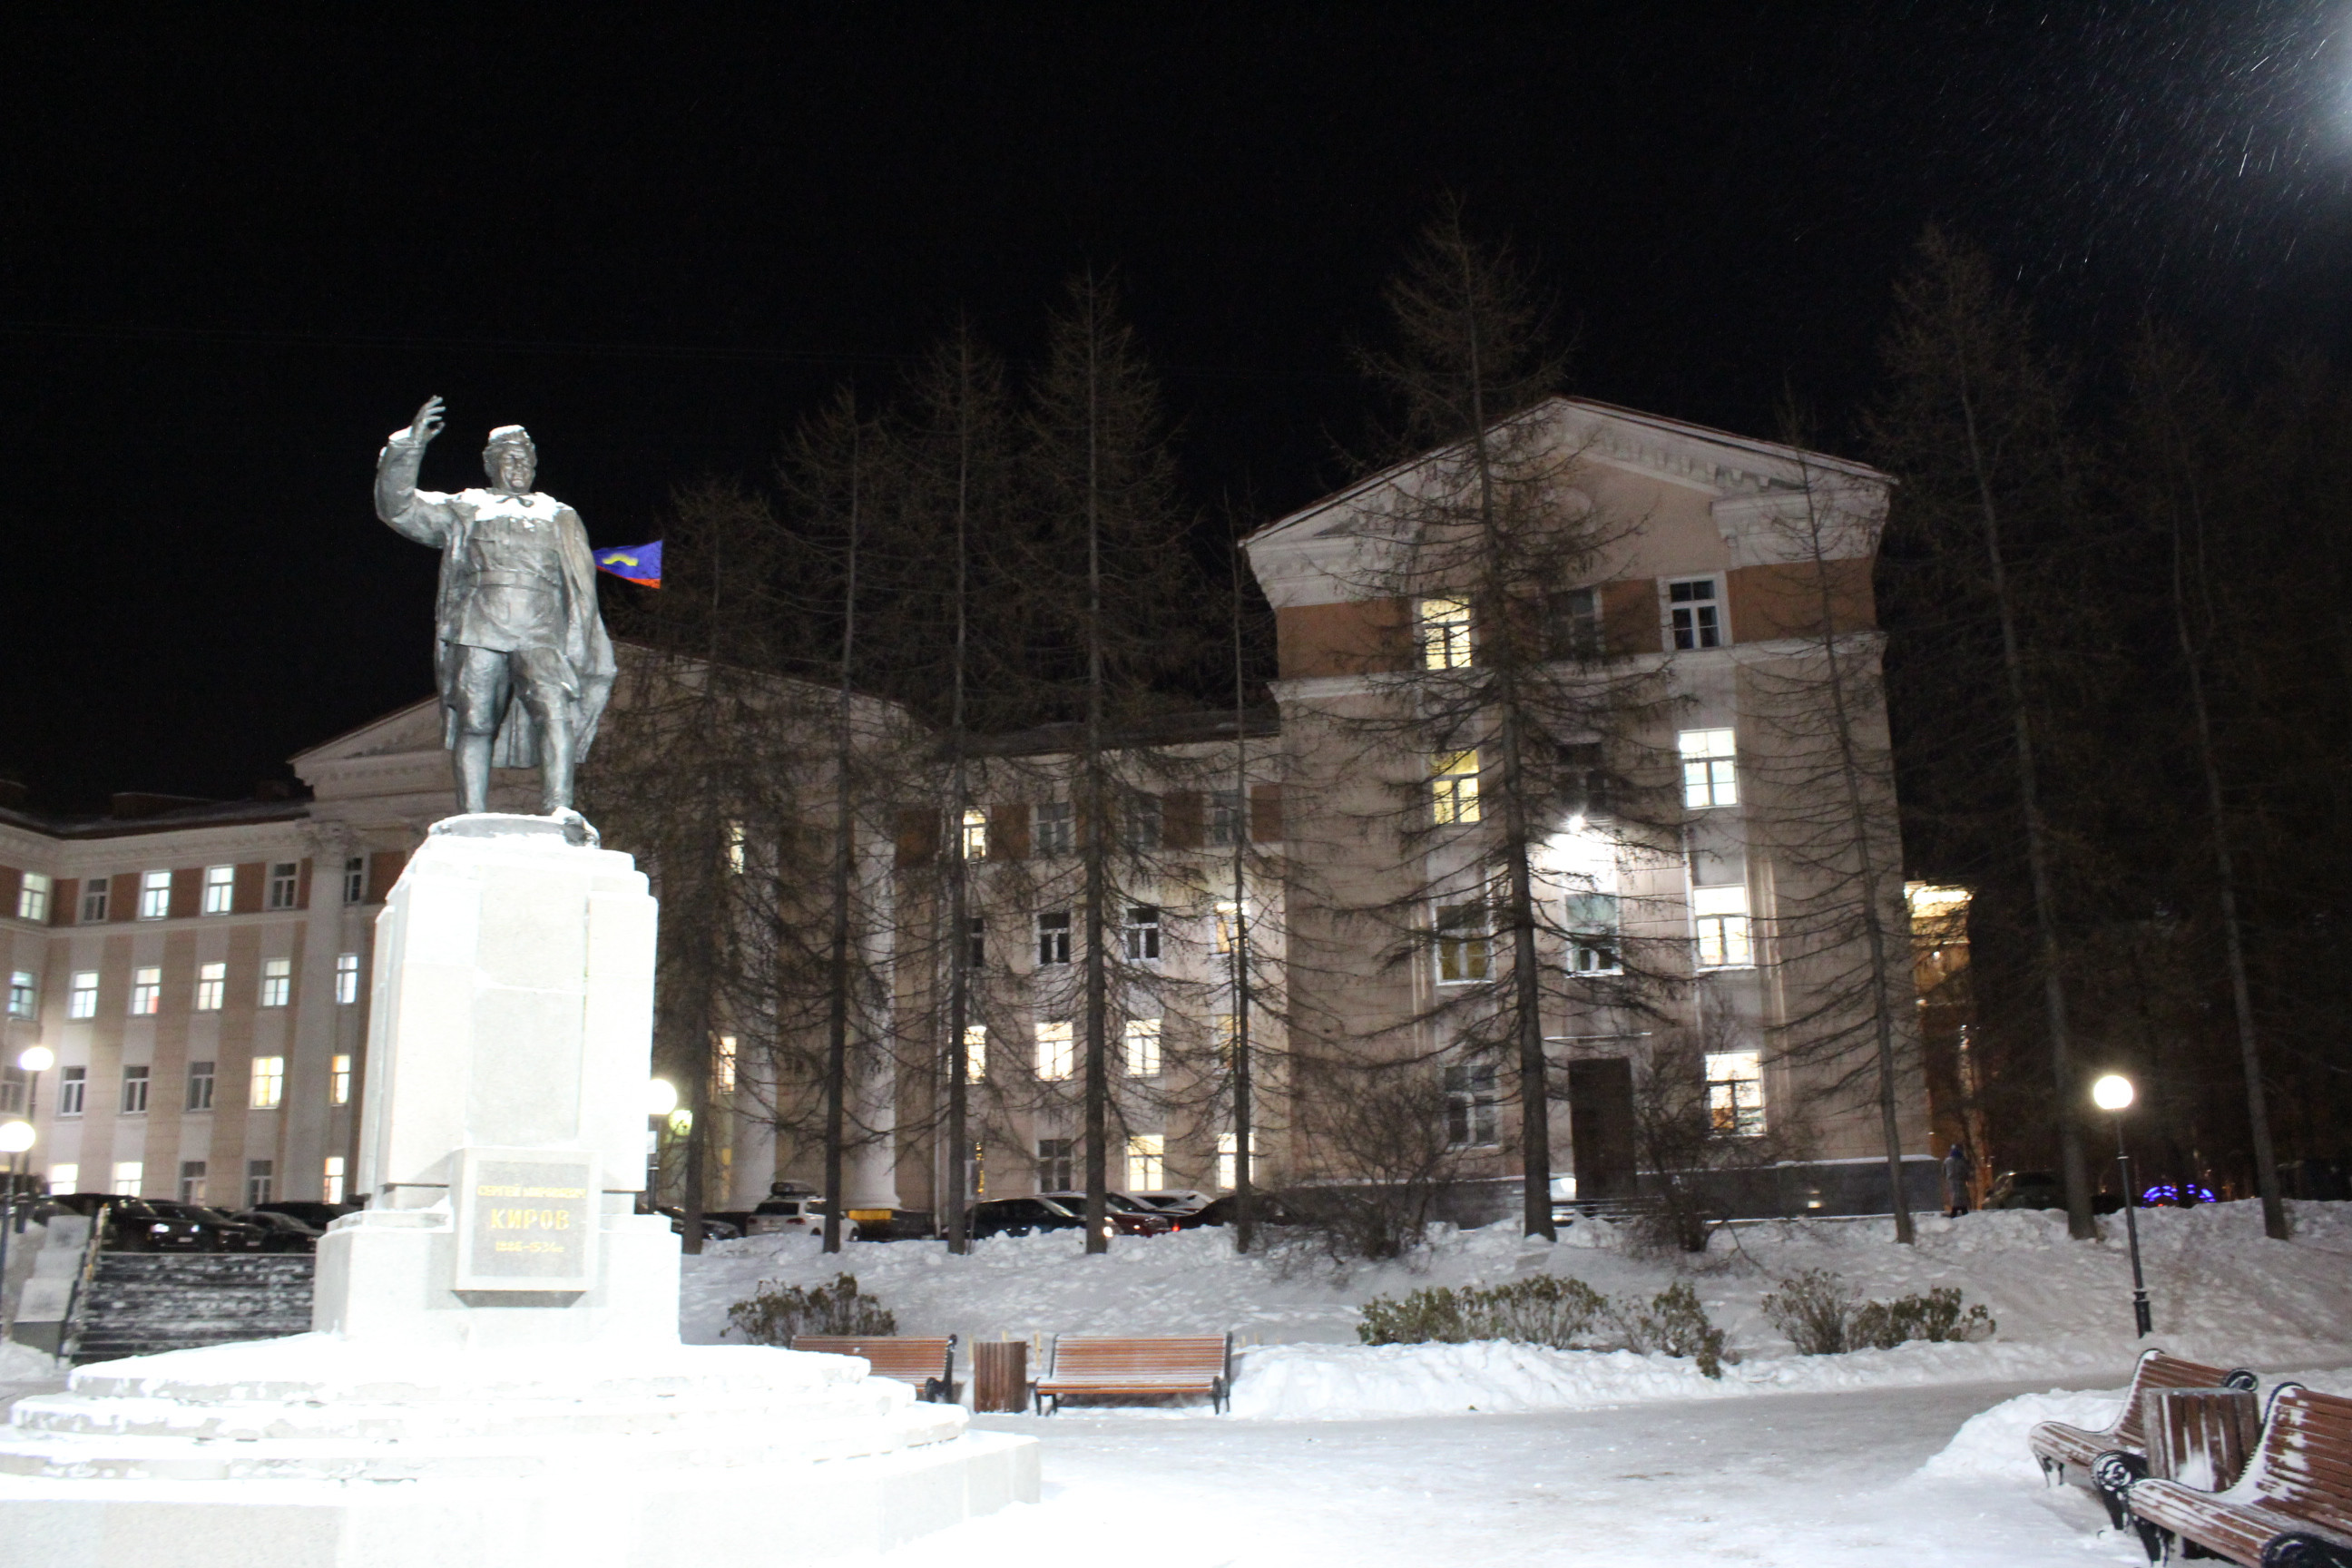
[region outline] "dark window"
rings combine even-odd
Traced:
[[[122,1113],[127,1115],[144,1114],[148,1109],[150,1069],[145,1064],[124,1067],[121,1106]]]
[[[87,1068],[83,1067],[68,1067],[61,1069],[58,1111],[59,1116],[79,1116],[83,1114],[87,1082]]]
[[[1674,645],[1676,649],[1713,648],[1723,645],[1715,580],[1711,577],[1670,583],[1668,591]]]
[[[1615,894],[1592,893],[1570,896],[1566,902],[1566,926],[1570,935],[1570,968],[1572,973],[1589,974],[1621,973],[1619,900]]]
[[[1044,1139],[1037,1142],[1037,1184],[1040,1188],[1051,1191],[1067,1190],[1075,1185],[1074,1168],[1075,1139]],[[1040,1215],[1050,1213],[1042,1204],[1038,1204],[1036,1212]]]
[[[273,1201],[274,1170],[273,1162],[267,1160],[248,1161],[247,1183],[247,1207],[253,1207]]]
[[[1453,1147],[1491,1146],[1498,1141],[1497,1068],[1489,1066],[1453,1066],[1444,1070],[1444,1082],[1447,1104],[1448,1141]]]
[[[1071,962],[1071,918],[1067,910],[1041,914],[1037,917],[1038,963],[1041,966],[1066,965]]]
[[[1041,856],[1068,855],[1074,851],[1074,815],[1070,802],[1050,802],[1038,805],[1034,815],[1033,839],[1034,852]]]
[[[215,1079],[214,1061],[190,1061],[187,1070],[186,1110],[203,1111],[213,1110]]]
[[[1549,657],[1554,659],[1589,661],[1599,657],[1601,650],[1601,624],[1598,590],[1592,587],[1582,587],[1548,595],[1545,602],[1546,638]]]
[[[299,868],[297,862],[272,863],[269,868],[267,896],[267,908],[272,910],[291,910],[296,904]]]
[[[1156,907],[1131,907],[1129,910],[1125,935],[1127,957],[1132,962],[1157,962],[1160,956],[1160,910]]]
[[[983,968],[985,961],[985,919],[980,915],[968,918],[966,939],[966,963],[969,969]]]
[[[343,901],[347,904],[359,904],[365,900],[367,889],[366,859],[362,856],[352,856],[345,858],[343,869]]]
[[[1160,800],[1157,795],[1144,795],[1131,799],[1129,807],[1129,834],[1130,848],[1139,851],[1151,851],[1160,848],[1162,838],[1162,811]]]
[[[1207,798],[1208,816],[1206,826],[1206,841],[1211,847],[1231,848],[1244,831],[1245,807],[1242,795],[1235,790],[1210,792]]]

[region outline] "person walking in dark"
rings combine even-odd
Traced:
[[[1950,1143],[1942,1162],[1948,1194],[1947,1217],[1955,1217],[1967,1214],[1970,1207],[1970,1182],[1973,1162],[1965,1144],[1956,1137]]]

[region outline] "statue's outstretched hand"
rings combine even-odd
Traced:
[[[412,420],[408,432],[413,440],[420,447],[428,443],[437,436],[443,423],[444,400],[437,395],[427,399]]]

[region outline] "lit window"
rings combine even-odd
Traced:
[[[1711,1130],[1718,1135],[1748,1137],[1761,1135],[1765,1130],[1764,1105],[1760,1053],[1754,1050],[1706,1054],[1705,1067]]]
[[[1499,1141],[1498,1070],[1495,1066],[1465,1066],[1447,1067],[1444,1074],[1449,1145],[1457,1148],[1493,1145]]]
[[[1678,737],[1686,809],[1697,810],[1733,805],[1738,803],[1735,732],[1729,729],[1681,731]]]
[[[1237,1155],[1240,1146],[1237,1133],[1226,1132],[1218,1136],[1217,1172],[1217,1184],[1220,1190],[1231,1190],[1238,1184]],[[1250,1141],[1251,1163],[1255,1179],[1261,1146],[1258,1136],[1253,1131]]]
[[[1727,886],[1694,888],[1690,895],[1697,948],[1697,965],[1703,969],[1750,967],[1754,963],[1746,889],[1743,883]]]
[[[725,845],[724,853],[727,866],[731,874],[741,875],[746,871],[746,829],[742,821],[730,819],[723,825]]]
[[[246,1206],[249,1208],[272,1201],[274,1187],[274,1163],[269,1160],[252,1160],[247,1163]]]
[[[270,910],[292,910],[297,906],[300,867],[299,862],[271,863],[268,872],[266,906]]]
[[[1215,932],[1215,951],[1221,954],[1229,954],[1233,952],[1236,935],[1238,906],[1234,900],[1218,900],[1214,907]]]
[[[211,962],[199,964],[194,1005],[196,1011],[218,1011],[225,1006],[226,965],[225,962]]]
[[[968,1025],[963,1032],[965,1075],[968,1083],[977,1083],[984,1080],[986,1072],[986,1047],[987,1027],[983,1025]]]
[[[330,1101],[331,1105],[341,1106],[350,1103],[352,1092],[352,1058],[346,1053],[331,1056],[330,1085]]]
[[[1424,668],[1434,670],[1468,668],[1472,661],[1469,604],[1455,599],[1430,598],[1419,602],[1419,625]]]
[[[346,1162],[344,1156],[336,1155],[324,1157],[322,1172],[322,1196],[324,1203],[340,1204],[345,1201],[346,1184]]]
[[[285,1074],[285,1058],[281,1056],[254,1057],[251,1065],[249,1107],[258,1110],[276,1109],[282,1103]]]
[[[129,994],[128,1012],[131,1016],[152,1016],[160,1011],[161,967],[142,967],[134,970],[133,982]]]
[[[49,1192],[54,1194],[69,1194],[79,1190],[79,1164],[74,1163],[63,1163],[51,1165],[49,1173]]]
[[[99,975],[97,972],[73,972],[68,994],[68,1017],[74,1019],[89,1019],[96,1016],[98,1006]]]
[[[85,880],[80,900],[79,921],[83,923],[103,923],[109,917],[110,897],[110,880],[103,876]]]
[[[1441,754],[1434,760],[1432,771],[1433,820],[1438,826],[1476,824],[1480,819],[1478,787],[1479,759],[1475,749]]]
[[[37,981],[34,972],[16,971],[11,973],[8,988],[6,1005],[8,1016],[23,1019],[32,1019],[37,1016]]]
[[[208,915],[228,914],[234,911],[235,869],[233,864],[205,868],[203,887],[202,913]]]
[[[215,1064],[211,1060],[192,1061],[188,1064],[185,1108],[190,1112],[209,1111],[215,1108]]]
[[[961,831],[961,852],[964,859],[974,861],[985,859],[988,853],[988,818],[985,810],[971,807],[963,812]]]
[[[112,1191],[117,1195],[138,1196],[143,1181],[143,1162],[118,1162],[113,1164]]]
[[[343,868],[343,901],[347,904],[359,904],[364,902],[367,895],[367,864],[365,856],[352,856],[345,858]]]
[[[1581,974],[1614,974],[1622,972],[1619,899],[1615,894],[1593,893],[1570,896],[1566,901],[1566,926],[1569,935],[1570,973]]]
[[[360,975],[359,956],[355,952],[338,954],[336,966],[335,994],[337,1004],[342,1005],[354,1005],[358,998]]]
[[[1668,591],[1671,625],[1675,648],[1681,650],[1718,647],[1723,643],[1715,579],[1709,577],[1669,583]]]
[[[58,1114],[61,1117],[79,1117],[84,1113],[87,1081],[87,1067],[65,1067],[61,1070]]]
[[[1071,918],[1067,910],[1040,914],[1037,918],[1038,960],[1039,966],[1067,965],[1071,961]]]
[[[123,1069],[123,1076],[121,1108],[123,1115],[144,1115],[148,1109],[151,1068],[146,1065],[126,1065]]]
[[[1075,1186],[1075,1139],[1044,1139],[1037,1142],[1036,1183],[1039,1192],[1066,1192]]]
[[[714,1056],[714,1089],[720,1094],[731,1093],[736,1089],[738,1067],[738,1037],[730,1034],[718,1036]]]
[[[1164,1135],[1157,1134],[1130,1135],[1127,1142],[1127,1186],[1129,1191],[1153,1191],[1162,1186],[1164,1179]]]
[[[1157,962],[1160,956],[1160,910],[1156,907],[1135,906],[1129,908],[1125,935],[1126,956],[1133,962]]]
[[[1124,1027],[1127,1076],[1138,1078],[1158,1077],[1161,1070],[1161,1036],[1162,1021],[1159,1018],[1129,1019]]]
[[[53,885],[51,878],[45,874],[28,872],[24,874],[18,892],[16,913],[19,920],[40,922],[47,921]]]
[[[172,873],[166,869],[147,871],[142,874],[138,907],[138,918],[144,920],[163,919],[169,916],[172,887]]]
[[[1036,1028],[1036,1071],[1041,1079],[1055,1081],[1068,1079],[1074,1068],[1073,1024],[1067,1020],[1039,1023]]]
[[[1074,806],[1068,802],[1049,802],[1038,805],[1034,816],[1034,839],[1036,853],[1045,856],[1068,855],[1074,851]]]
[[[185,1204],[203,1205],[205,1201],[207,1163],[203,1161],[184,1161],[180,1167],[179,1201]]]
[[[277,958],[264,961],[259,1005],[264,1007],[288,1006],[290,1001],[291,971],[290,958]]]
[[[1442,984],[1458,984],[1488,980],[1492,965],[1492,942],[1486,909],[1482,903],[1441,907],[1436,915],[1437,980]]]

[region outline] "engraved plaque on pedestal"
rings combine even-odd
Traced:
[[[580,1292],[595,1284],[600,1194],[597,1163],[590,1153],[517,1149],[469,1148],[461,1152],[453,1194],[457,1250],[454,1289],[468,1291]]]

